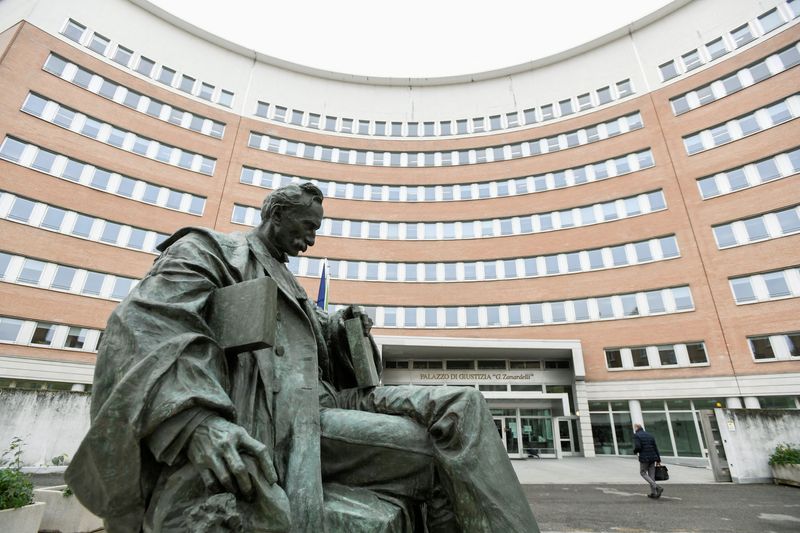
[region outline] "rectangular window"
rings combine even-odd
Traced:
[[[658,346],[658,351],[661,364],[663,366],[677,365],[677,360],[674,348],[671,344],[666,346]]]
[[[0,317],[0,341],[11,342],[16,342],[18,335],[24,321],[5,317]]]
[[[597,269],[604,268],[604,262],[603,258],[602,251],[598,249],[588,251],[589,263],[591,269]]]
[[[51,284],[52,289],[53,288],[64,290],[70,290],[74,278],[77,271],[73,268],[61,265],[58,265],[54,278]]]
[[[70,19],[62,33],[64,35],[68,38],[78,43],[86,29],[86,27]]]
[[[745,24],[731,31],[731,36],[732,36],[737,48],[741,47],[750,42],[754,39],[753,35],[748,24]]]
[[[706,49],[712,61],[728,53],[727,47],[722,37],[720,37],[705,44]]]
[[[218,102],[220,105],[231,108],[234,96],[234,93],[230,91],[222,89],[220,95]]]
[[[31,92],[26,99],[23,106],[23,110],[29,113],[33,114],[37,116],[41,116],[48,101]]]
[[[783,272],[772,272],[761,275],[767,287],[770,298],[778,298],[791,295],[791,293]]]
[[[730,281],[735,301],[738,303],[743,303],[757,300],[756,299],[755,294],[753,290],[750,278],[738,278]]]
[[[543,312],[543,304],[539,303],[535,303],[533,304],[529,304],[529,310],[530,320],[532,324],[540,324],[544,323]]]
[[[637,368],[648,367],[649,363],[646,348],[642,347],[635,347],[631,348],[632,362],[634,367]]]
[[[750,241],[756,241],[770,237],[762,217],[758,217],[744,220],[744,224]]]
[[[629,79],[621,81],[616,84],[618,93],[620,98],[623,98],[634,93],[632,85]]]
[[[56,158],[56,154],[40,148],[34,160],[31,165],[34,169],[40,170],[44,172],[49,172]]]
[[[585,300],[573,300],[573,307],[575,314],[575,320],[589,320],[590,316],[588,308],[588,301],[584,299]]]
[[[800,216],[798,216],[798,210],[796,207],[776,213],[777,218],[783,234],[788,234],[800,231]]]
[[[688,287],[678,287],[672,289],[672,293],[676,306],[676,310],[686,310],[691,309],[693,305],[690,291]]]
[[[723,248],[738,245],[731,223],[726,225],[714,227],[713,230],[716,241],[719,248]]]
[[[129,279],[130,278],[117,277],[112,291],[111,298],[118,299],[122,299],[127,296],[131,289],[133,285],[133,280]]]
[[[31,259],[25,259],[21,270],[16,281],[24,283],[38,284],[44,269],[46,263]]]
[[[176,75],[176,71],[165,66],[162,66],[159,74],[157,80],[162,83],[166,85],[171,86]]]
[[[183,74],[181,77],[180,83],[178,87],[181,91],[192,94],[193,89],[196,81],[193,77]]]
[[[800,357],[800,333],[791,333],[786,335],[786,339],[789,349],[791,357]]]
[[[727,125],[723,125],[712,128],[710,132],[713,139],[713,145],[718,146],[728,142],[732,139],[731,138]]]
[[[686,71],[690,71],[702,65],[702,60],[697,49],[695,49],[681,56],[686,69]]]
[[[704,199],[710,198],[716,196],[720,194],[715,178],[713,177],[704,178],[698,181],[698,185],[700,189],[701,195]]]
[[[115,53],[112,59],[117,63],[127,68],[133,56],[133,51],[122,46],[118,45],[116,49]]]
[[[775,29],[784,24],[784,22],[780,14],[775,7],[769,11],[759,16],[758,19],[762,27],[764,34],[768,33]]]
[[[610,297],[602,297],[597,299],[597,305],[599,313],[599,318],[613,318],[614,316],[613,310],[612,301]]]
[[[608,369],[615,368],[622,368],[622,362],[620,350],[605,350],[607,365]]]
[[[553,322],[557,323],[562,322],[566,322],[565,306],[564,302],[551,302],[550,306],[551,308],[552,318]]]
[[[198,95],[199,97],[209,101],[211,101],[215,87],[213,85],[203,82],[202,82],[200,87],[200,91]]]
[[[635,295],[631,294],[625,294],[620,297],[622,303],[623,311],[623,316],[638,316],[639,314],[638,306]]]
[[[103,233],[100,236],[100,240],[107,243],[112,244],[116,244],[117,240],[119,237],[119,233],[122,228],[123,227],[113,222],[106,221],[105,226],[103,229]]]
[[[752,337],[748,339],[752,353],[756,360],[775,359],[775,356],[769,337]]]
[[[65,348],[83,349],[85,345],[86,337],[89,331],[88,329],[76,327],[70,327],[66,339],[65,344]]]
[[[41,224],[42,227],[58,231],[60,228],[64,218],[66,211],[52,206],[48,206],[45,216]]]
[[[603,105],[612,101],[612,98],[610,88],[606,86],[601,88],[597,90],[598,101],[599,105]]]
[[[88,272],[84,285],[81,291],[84,294],[96,295],[100,295],[101,290],[105,277],[105,275],[98,272]]]
[[[100,34],[94,33],[91,38],[88,47],[92,50],[101,55],[105,55],[105,53],[110,43],[109,39],[106,38]]]
[[[30,343],[40,345],[47,346],[51,346],[56,329],[56,325],[52,324],[39,322],[36,326]]]
[[[141,74],[149,78],[155,65],[155,62],[151,60],[144,56],[140,56],[139,61],[135,70]]]
[[[33,210],[35,204],[34,202],[18,196],[14,201],[14,203],[7,217],[13,220],[17,220],[21,222],[28,222]]]
[[[664,312],[666,311],[661,291],[649,291],[645,293],[648,304],[649,312],[650,314]]]
[[[471,360],[446,360],[446,369],[463,370],[471,370],[475,369],[475,361]]]
[[[341,132],[348,133],[352,133],[353,131],[353,119],[349,118],[342,118]]]
[[[5,158],[14,162],[18,162],[25,148],[26,144],[20,142],[12,138],[7,137],[0,148],[0,155]]]
[[[506,370],[506,360],[477,360],[477,369],[482,370],[482,369],[489,370]]]
[[[703,343],[691,343],[686,345],[686,347],[689,359],[690,364],[704,364],[708,362],[706,353],[705,348]]]

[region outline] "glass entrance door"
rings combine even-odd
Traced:
[[[507,449],[504,437],[505,431],[504,422],[503,418],[494,417],[493,420],[498,431],[498,435],[504,447],[507,452]]]
[[[519,455],[519,434],[517,421],[517,417],[494,417],[493,419],[500,438],[508,454],[513,455]]]
[[[559,419],[558,424],[559,442],[561,451],[563,455],[574,455],[575,449],[574,442],[573,425],[569,419]]]

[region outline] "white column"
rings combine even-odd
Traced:
[[[744,397],[744,407],[748,409],[760,409],[760,403],[757,397]]]
[[[725,399],[726,407],[730,409],[739,409],[743,408],[741,398],[737,397],[729,397]]]
[[[629,405],[631,420],[633,424],[639,424],[644,426],[641,405],[639,400],[629,400]]]
[[[74,392],[84,392],[85,390],[85,384],[73,384],[70,390]]]

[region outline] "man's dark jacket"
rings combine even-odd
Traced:
[[[651,434],[640,428],[640,429],[635,432],[634,439],[634,453],[638,453],[639,461],[643,463],[660,462],[660,454],[655,439]]]

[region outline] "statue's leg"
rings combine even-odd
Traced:
[[[465,532],[486,532],[533,533],[539,530],[529,504],[522,490],[507,454],[503,447],[485,401],[479,391],[470,387],[385,386],[364,390],[351,389],[338,392],[336,402],[341,408],[408,417],[426,428],[432,440],[436,463],[442,476],[442,482],[450,496],[459,522]]]
[[[363,487],[389,497],[416,504],[426,503],[428,531],[443,532],[459,531],[447,493],[440,485],[432,442],[426,428],[408,418],[375,413],[334,408],[321,410],[321,429],[322,477],[324,483],[336,483],[352,487]]]

